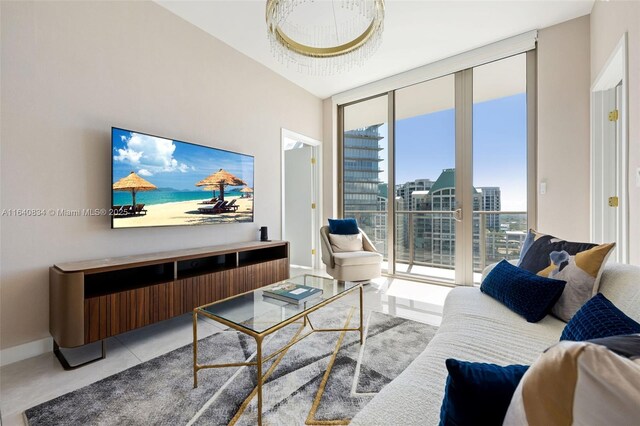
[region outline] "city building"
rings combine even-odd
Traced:
[[[455,168],[444,169],[435,182],[429,179],[421,179],[396,185],[398,204],[404,210],[396,215],[397,236],[396,255],[398,261],[429,266],[451,268],[455,265],[455,219],[453,213],[426,213],[426,211],[455,211]],[[474,262],[476,269],[481,269],[488,259],[495,260],[500,258],[499,248],[505,245],[506,238],[500,227],[500,214],[475,214],[473,222],[473,244],[475,256]],[[473,204],[473,211],[500,211],[501,207],[500,200],[501,192],[499,187],[483,187],[474,189]]]
[[[481,204],[481,210],[486,211],[501,211],[501,191],[499,187],[479,187],[482,199]],[[495,232],[500,230],[500,214],[485,214],[485,228]]]
[[[343,171],[344,193],[344,210],[346,216],[355,217],[358,221],[359,225],[369,236],[376,247],[382,252],[386,253],[386,198],[380,194],[380,187],[382,183],[379,176],[382,171],[380,153],[383,149],[378,142],[383,138],[379,131],[381,124],[376,124],[365,128],[346,131],[344,135],[344,166]]]

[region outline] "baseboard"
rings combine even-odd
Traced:
[[[52,352],[53,346],[53,339],[50,337],[42,339],[5,349],[0,350],[0,366],[4,366],[10,364],[26,359],[40,355],[48,352]]]

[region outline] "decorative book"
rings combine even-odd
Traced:
[[[285,283],[263,290],[263,296],[272,298],[294,304],[301,304],[306,301],[320,297],[323,291],[322,289],[312,287],[293,283]]]

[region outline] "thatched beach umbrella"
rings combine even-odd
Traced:
[[[247,197],[250,197],[250,193],[254,192],[253,191],[253,189],[247,186],[244,186],[240,191],[240,192],[245,193]]]
[[[113,184],[113,190],[118,191],[131,191],[132,195],[133,208],[135,209],[136,203],[136,193],[142,191],[149,191],[157,189],[157,187],[151,183],[142,178],[132,171],[129,175],[121,179]]]
[[[212,197],[215,198],[216,196],[216,190],[220,189],[219,188],[218,186],[212,185],[208,185],[201,188],[205,191],[212,191]]]
[[[246,183],[241,179],[222,169],[219,170],[219,171],[202,180],[195,185],[198,186],[209,186],[211,185],[219,187],[220,195],[220,200],[224,200],[224,186],[230,185],[231,186],[237,186],[246,185]]]

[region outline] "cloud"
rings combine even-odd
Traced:
[[[148,173],[146,176],[150,176],[155,173],[180,171],[179,172],[186,173],[189,169],[188,165],[179,162],[173,157],[176,147],[172,140],[135,133],[131,133],[129,138],[124,137],[123,140],[126,144],[126,148],[122,149],[118,149],[118,155],[114,156],[114,160],[137,166],[142,166],[141,171]]]
[[[131,149],[118,149],[118,155],[113,157],[115,160],[131,164],[138,164],[144,152],[138,152]]]
[[[146,169],[139,169],[138,174],[142,176],[153,176],[153,173]]]

